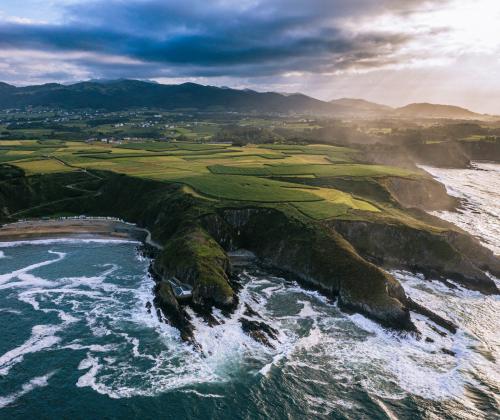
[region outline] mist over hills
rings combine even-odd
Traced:
[[[403,117],[424,118],[440,118],[471,119],[484,117],[484,115],[475,113],[467,109],[458,106],[423,103],[413,103],[415,104],[410,104],[395,110],[396,114]]]
[[[165,85],[146,81],[120,79],[116,80],[95,80],[66,85],[56,83],[19,87],[0,82],[0,109],[44,106],[66,109],[102,109],[110,111],[116,111],[140,107],[156,108],[170,110],[226,111],[270,113],[288,113],[311,114],[334,117],[353,117],[370,118],[375,117],[481,119],[489,117],[457,106],[428,104],[410,104],[401,108],[393,108],[361,99],[343,98],[325,102],[300,93],[284,94],[273,92],[259,92],[247,89],[241,90],[224,87],[207,86],[193,83],[186,83],[174,85]]]
[[[368,101],[363,99],[347,98],[341,98],[330,101],[331,104],[346,108],[350,110],[353,114],[374,114],[372,115],[388,114],[394,111],[394,109],[388,106]]]

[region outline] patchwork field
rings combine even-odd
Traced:
[[[293,145],[277,144],[257,146],[234,147],[227,144],[176,142],[149,142],[114,145],[98,142],[90,143],[53,141],[43,142],[29,141],[0,142],[0,163],[7,163],[23,170],[27,176],[60,172],[102,170],[169,183],[183,183],[186,191],[200,198],[211,200],[270,204],[278,203],[287,205],[316,220],[357,214],[380,213],[385,206],[370,199],[335,189],[308,185],[305,181],[320,178],[365,179],[369,181],[390,176],[410,178],[424,176],[420,173],[393,167],[356,163],[356,151],[350,148],[322,145]]]
[[[30,160],[18,162],[14,165],[24,170],[27,175],[42,174],[54,173],[63,172],[68,172],[76,169],[69,167],[63,163],[55,159],[49,159]]]

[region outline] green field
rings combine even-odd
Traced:
[[[128,143],[115,145],[99,142],[92,143],[51,141],[39,142],[29,140],[4,142],[0,151],[0,163],[7,163],[22,169],[29,176],[33,175],[83,170],[102,170],[169,183],[184,184],[185,191],[194,196],[214,201],[227,201],[268,205],[275,203],[287,204],[308,217],[318,220],[361,213],[370,214],[380,213],[383,206],[364,198],[335,189],[306,185],[301,181],[325,178],[350,178],[372,180],[390,176],[403,177],[418,177],[422,174],[389,166],[354,163],[356,151],[348,148],[323,145],[294,145],[278,144],[274,145],[235,147],[225,144],[178,142],[156,142]]]
[[[65,172],[75,171],[76,169],[67,166],[57,160],[53,159],[43,159],[39,160],[35,160],[23,161],[15,164],[16,166],[24,170],[27,175],[42,174]]]
[[[269,164],[258,167],[213,165],[209,167],[210,171],[215,174],[238,175],[267,176],[289,176],[312,175],[316,177],[367,177],[392,176],[409,177],[414,174],[410,171],[393,167],[378,165],[352,164],[296,164]]]

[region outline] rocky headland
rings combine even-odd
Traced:
[[[486,293],[499,293],[496,285],[484,272],[500,276],[500,260],[470,235],[451,225],[424,213],[427,201],[429,209],[448,208],[458,205],[437,182],[386,178],[364,185],[356,185],[359,197],[385,196],[389,210],[368,216],[363,212],[353,212],[346,216],[320,221],[312,220],[290,206],[283,204],[244,204],[237,202],[207,200],[188,191],[180,184],[159,182],[110,173],[95,171],[92,175],[81,173],[45,175],[11,178],[1,181],[0,198],[0,222],[7,223],[23,218],[49,216],[57,214],[80,214],[117,217],[149,231],[154,241],[162,246],[152,250],[151,272],[156,284],[154,305],[159,317],[178,328],[184,340],[193,341],[193,334],[186,305],[204,316],[208,322],[219,322],[210,315],[213,307],[230,312],[238,305],[238,285],[228,253],[241,249],[251,251],[263,265],[286,273],[306,286],[317,290],[338,302],[340,308],[349,312],[358,312],[394,330],[418,333],[410,317],[410,310],[419,312],[453,333],[453,324],[408,298],[399,282],[386,269],[404,269],[419,272],[433,278],[452,279],[464,287]],[[274,333],[264,323],[243,314],[241,323],[248,335],[268,344]],[[190,287],[190,299],[180,299],[174,292],[170,279],[178,279]],[[75,182],[87,186],[79,193],[73,190],[68,192],[66,186]],[[337,188],[352,188],[353,180],[335,180]],[[408,195],[408,188],[418,193]]]

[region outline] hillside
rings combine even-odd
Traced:
[[[289,113],[308,114],[336,117],[357,117],[361,118],[382,117],[425,118],[482,119],[489,117],[456,106],[421,103],[408,105],[398,109],[360,99],[343,98],[325,102],[300,93],[286,94],[271,92],[259,92],[248,89],[241,90],[224,87],[207,86],[193,83],[170,85],[134,80],[119,79],[117,80],[95,80],[66,85],[56,83],[19,87],[0,82],[0,109],[8,109],[40,106],[67,109],[98,109],[110,111],[116,111],[135,108],[156,108],[165,110],[224,111],[270,113],[291,114]]]
[[[360,115],[365,114],[369,115],[382,114],[386,114],[393,111],[393,108],[388,106],[368,101],[363,99],[349,98],[341,98],[330,101],[331,104],[339,106],[344,108],[354,115]]]
[[[397,109],[395,111],[396,115],[409,118],[436,118],[459,119],[481,119],[485,117],[485,115],[476,113],[464,108],[456,106],[425,103],[413,103]]]
[[[83,82],[71,85],[49,84],[36,86],[16,87],[4,84],[0,88],[0,109],[33,106],[45,106],[71,109],[86,108],[114,110],[142,107],[148,107],[172,110],[189,109],[211,111],[222,111],[226,110],[248,112],[252,111],[286,113],[294,112],[307,113],[330,114],[335,111],[335,107],[325,102],[300,94],[286,96],[281,94],[270,92],[263,93],[249,90],[240,90],[187,83],[176,85],[165,85],[133,80],[119,80],[104,82]]]
[[[482,270],[487,270],[495,275],[500,272],[498,261],[471,236],[416,209],[436,205],[440,208],[453,208],[455,204],[443,187],[423,172],[357,162],[354,149],[323,145],[276,145],[233,147],[226,144],[204,144],[184,142],[161,142],[127,143],[115,146],[101,143],[61,142],[53,148],[30,139],[19,144],[7,144],[2,150],[5,164],[0,166],[0,223],[27,218],[72,215],[114,216],[149,229],[155,242],[163,245],[152,266],[152,273],[158,283],[156,302],[186,341],[192,341],[192,327],[170,288],[161,286],[170,278],[181,279],[192,288],[192,309],[210,315],[213,307],[231,312],[238,303],[238,287],[231,280],[231,265],[228,253],[237,249],[249,250],[268,266],[290,274],[302,284],[336,300],[339,308],[360,313],[387,327],[398,330],[417,331],[408,311],[416,311],[454,330],[452,324],[408,299],[401,284],[384,269],[409,269],[454,280],[464,287],[487,293],[498,293],[497,286]]]

